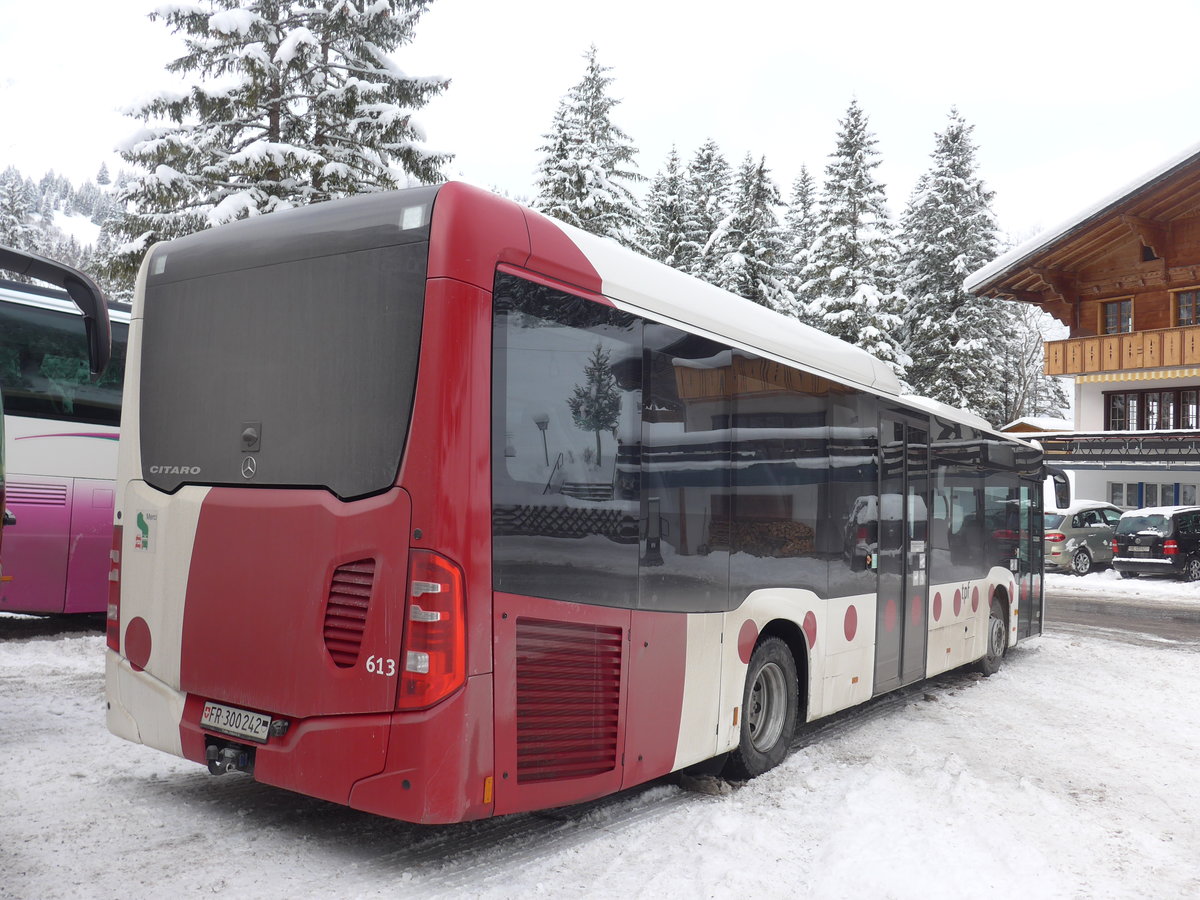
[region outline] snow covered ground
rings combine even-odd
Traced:
[[[955,672],[807,734],[782,767],[723,796],[707,796],[664,783],[582,807],[449,827],[419,827],[378,818],[257,784],[243,775],[212,777],[203,768],[112,738],[103,727],[102,634],[9,617],[0,628],[0,898],[204,896],[256,897],[721,897],[910,898],[1154,898],[1200,895],[1200,645],[1159,640],[1130,643],[1078,633],[1051,633],[1013,649],[999,674],[987,680]],[[1050,592],[1114,592],[1200,604],[1200,587],[1160,581],[1124,582],[1101,573],[1082,578],[1051,576]]]

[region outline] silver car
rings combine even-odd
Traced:
[[[1044,557],[1046,569],[1066,571],[1084,575],[1101,565],[1110,564],[1113,558],[1112,543],[1116,526],[1121,516],[1121,510],[1107,503],[1097,501],[1079,500],[1065,510],[1051,510],[1044,513]]]

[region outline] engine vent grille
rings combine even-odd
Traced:
[[[529,783],[591,776],[612,770],[616,766],[620,697],[622,630],[618,628],[520,618],[516,624],[517,783]]]
[[[67,503],[68,487],[63,484],[45,484],[10,482],[5,485],[6,501],[12,505],[44,507],[65,507]]]
[[[359,656],[371,598],[375,572],[375,559],[364,559],[338,566],[333,575],[328,597],[324,620],[324,641],[331,658],[338,667],[347,668],[354,666]]]

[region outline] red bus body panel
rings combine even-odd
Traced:
[[[199,520],[187,584],[180,666],[180,688],[189,694],[287,718],[390,712],[394,707],[397,680],[367,671],[367,656],[399,657],[402,634],[403,599],[406,588],[410,508],[407,493],[397,489],[376,497],[345,504],[324,490],[266,490],[215,488],[206,496]],[[350,668],[337,665],[324,639],[326,612],[335,569],[365,558],[375,560],[374,584],[357,660]]]

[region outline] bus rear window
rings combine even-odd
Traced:
[[[169,492],[184,483],[324,487],[345,500],[387,490],[397,476],[407,432],[416,378],[428,243],[421,241],[224,271],[214,258],[211,272],[176,281],[151,279],[146,288],[140,406],[143,473],[148,483]]]

